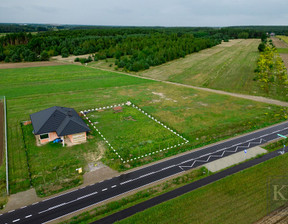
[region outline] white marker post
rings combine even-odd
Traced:
[[[287,137],[283,135],[279,134],[277,134],[278,136],[283,138],[286,139],[287,139]],[[285,152],[285,144],[282,145],[284,145],[282,153],[283,155]]]

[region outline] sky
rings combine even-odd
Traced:
[[[211,26],[216,27],[246,25],[288,25],[288,0],[188,0],[0,0],[0,23],[27,23],[60,24],[97,25],[144,26]]]

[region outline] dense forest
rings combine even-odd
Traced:
[[[23,32],[9,33],[0,37],[0,61],[10,62],[33,61],[43,61],[48,60],[52,56],[62,55],[62,57],[67,57],[70,55],[79,55],[91,53],[95,56],[94,60],[100,60],[108,58],[115,58],[115,64],[120,68],[131,71],[138,71],[176,59],[200,50],[214,46],[230,39],[245,38],[265,38],[267,29],[247,27],[237,27],[215,28],[204,27],[200,28],[192,27],[106,27],[80,26],[59,26],[57,30],[48,27],[41,27],[48,30],[31,34],[30,32]],[[34,29],[39,29],[39,26],[33,25]]]

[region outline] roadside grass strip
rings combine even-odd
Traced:
[[[158,153],[164,152],[164,151],[179,147],[189,142],[186,138],[182,136],[178,133],[152,116],[143,110],[133,103],[129,101],[125,103],[118,104],[102,107],[85,110],[84,110],[80,112],[85,118],[89,123],[90,127],[91,125],[101,137],[113,151],[122,162],[125,163],[132,162],[132,161],[147,157]],[[178,142],[174,141],[174,144],[168,145],[168,147],[159,148],[149,152],[146,152],[140,155],[136,156],[134,154],[133,158],[127,158],[121,154],[121,150],[111,144],[110,140],[108,141],[109,137],[108,136],[104,136],[103,134],[95,124],[98,122],[93,122],[89,116],[90,113],[102,111],[109,109],[112,109],[117,107],[120,107],[133,108],[137,109],[142,114],[146,116],[150,119],[154,121],[170,132],[179,139]],[[152,133],[153,136],[156,133]],[[139,138],[143,137],[139,135]],[[181,141],[180,143],[179,141],[180,139]]]

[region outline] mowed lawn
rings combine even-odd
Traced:
[[[196,224],[200,223],[215,224],[223,223],[228,224],[252,224],[267,214],[267,206],[269,202],[267,190],[267,183],[269,177],[287,176],[287,165],[288,155],[286,154],[245,170],[193,191],[148,209],[116,223],[123,224],[129,223],[140,224],[161,224],[167,223]],[[273,206],[274,209],[284,204],[285,200],[280,200],[276,207]],[[276,184],[281,183],[275,182]]]
[[[228,42],[224,42],[217,46],[186,56],[185,58],[176,60],[150,69],[139,73],[142,76],[146,76],[158,79],[198,86],[205,87],[233,92],[245,93],[255,95],[260,94],[257,83],[253,79],[256,75],[254,72],[257,66],[257,60],[259,56],[258,47],[260,40],[256,39],[238,39],[236,40],[231,40]]]
[[[87,163],[85,153],[99,153],[98,145],[103,143],[104,147],[108,148],[97,134],[92,134],[95,139],[88,142],[88,149],[84,144],[77,155],[77,147],[70,150],[72,155],[69,159],[69,148],[57,155],[60,148],[56,148],[54,153],[43,147],[37,152],[37,147],[33,145],[33,137],[24,137],[20,122],[30,119],[30,114],[55,105],[73,108],[77,111],[98,107],[116,104],[130,100],[156,118],[189,140],[189,144],[148,157],[140,163],[128,163],[133,167],[154,161],[210,143],[282,121],[287,119],[287,111],[280,107],[196,90],[137,78],[89,68],[82,66],[69,65],[63,66],[0,70],[0,83],[6,88],[0,89],[1,94],[7,96],[8,116],[9,177],[11,194],[31,188],[28,169],[28,162],[31,172],[33,186],[45,195],[47,188],[41,189],[41,184],[49,187],[56,183],[60,184],[49,193],[73,186],[62,185],[65,174],[69,177],[76,166],[83,166]],[[127,170],[119,160],[109,160],[104,156],[104,162],[117,170]],[[73,162],[73,166],[65,166],[64,158]],[[75,185],[81,183],[82,176],[74,176],[76,180]],[[53,162],[48,166],[45,162],[51,155]],[[47,168],[47,178],[41,176]],[[61,178],[60,173],[64,174]],[[6,80],[5,84],[2,79]],[[95,145],[91,144],[95,141]]]

